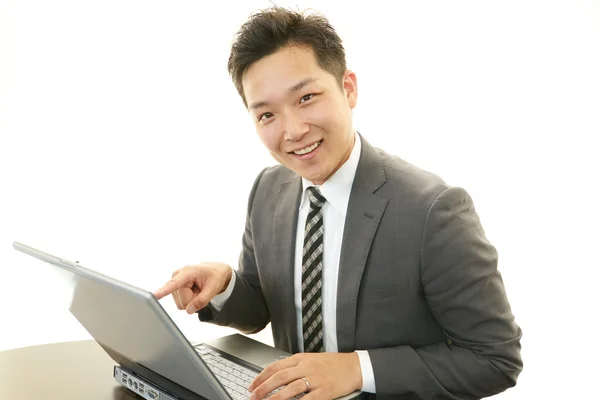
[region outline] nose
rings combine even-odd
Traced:
[[[309,132],[310,128],[308,124],[302,121],[301,117],[296,113],[290,113],[285,117],[284,128],[284,139],[292,141],[299,141],[305,134]]]

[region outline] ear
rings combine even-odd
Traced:
[[[342,81],[345,96],[351,109],[355,107],[357,103],[358,90],[357,85],[357,78],[355,73],[350,70],[346,70],[343,76]]]

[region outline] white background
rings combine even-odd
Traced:
[[[20,241],[153,291],[178,267],[201,261],[215,260],[237,264],[248,193],[258,171],[274,162],[264,149],[225,69],[232,36],[252,11],[271,5],[266,1],[241,2],[141,1],[1,1],[0,7],[0,350],[51,342],[91,338],[68,312],[65,297],[54,284],[47,265],[12,250],[11,242]],[[597,397],[598,361],[598,246],[599,236],[597,136],[600,132],[600,7],[597,1],[525,1],[382,2],[360,1],[278,2],[285,6],[312,7],[326,14],[343,38],[349,66],[358,75],[359,99],[354,125],[371,143],[442,176],[450,184],[465,187],[473,197],[486,232],[500,253],[499,265],[516,318],[525,333],[522,340],[525,368],[516,386],[497,399]],[[169,298],[162,302],[187,337],[194,341],[227,334],[233,331],[199,323],[195,317],[178,312]],[[257,337],[272,344],[269,328]]]

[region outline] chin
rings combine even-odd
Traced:
[[[316,171],[313,169],[307,168],[309,169],[292,169],[294,172],[307,180],[316,184],[315,182],[322,182],[327,175],[324,171],[320,170]],[[290,169],[292,168],[287,167]]]
[[[316,185],[320,185],[322,184],[324,180],[321,175],[317,176],[313,176],[315,175],[308,177],[305,178],[314,184]]]

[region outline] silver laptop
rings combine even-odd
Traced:
[[[223,337],[203,344],[193,345],[187,340],[151,292],[136,287],[83,267],[78,263],[54,256],[15,241],[12,246],[17,250],[46,262],[58,268],[72,291],[70,311],[116,363],[112,374],[116,381],[146,399],[152,400],[199,399],[232,399],[236,400],[247,399],[250,394],[247,389],[250,383],[266,365],[291,355],[288,353],[238,334]],[[345,400],[360,397],[361,391],[339,398]]]

